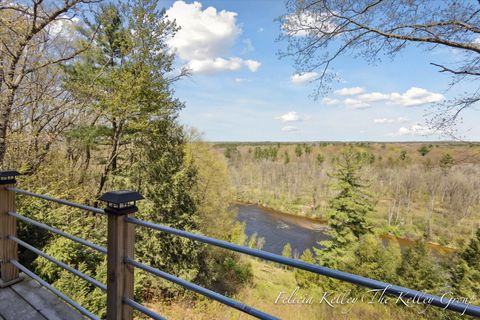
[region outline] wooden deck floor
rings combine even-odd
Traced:
[[[85,319],[83,316],[55,295],[43,287],[34,280],[23,275],[24,280],[9,287],[5,288],[0,288],[0,320],[81,320]]]

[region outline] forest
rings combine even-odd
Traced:
[[[156,0],[140,0],[110,3],[93,0],[67,0],[52,2],[32,1],[31,5],[2,2],[0,9],[0,162],[3,169],[14,169],[21,172],[17,185],[25,190],[94,206],[103,206],[96,199],[106,191],[129,189],[139,191],[147,199],[139,203],[138,217],[145,220],[254,247],[257,243],[245,237],[244,226],[237,222],[230,207],[235,201],[260,204],[290,214],[307,216],[328,223],[331,238],[322,250],[305,250],[298,259],[437,294],[447,292],[478,305],[480,301],[479,160],[480,145],[473,143],[334,143],[330,142],[272,143],[211,143],[203,141],[197,130],[183,126],[179,120],[179,113],[186,105],[175,96],[175,83],[189,76],[189,70],[180,69],[165,42],[179,30],[175,23],[165,18],[163,9]],[[403,306],[396,303],[378,305],[365,302],[334,308],[324,304],[302,305],[275,303],[280,292],[291,292],[299,287],[303,295],[322,296],[322,292],[363,294],[363,289],[257,259],[146,229],[138,229],[136,236],[136,260],[247,303],[285,319],[413,319],[466,319],[447,311]],[[142,272],[136,272],[135,299],[170,319],[246,319],[246,315]],[[106,226],[103,217],[45,202],[39,199],[19,196],[16,207],[19,213],[79,237],[102,245],[106,244]],[[63,262],[102,282],[106,279],[106,259],[95,251],[27,224],[19,223],[18,237]],[[105,296],[102,291],[42,258],[21,248],[20,261],[41,277],[100,317],[105,317]],[[396,245],[384,245],[379,238],[383,233],[415,241],[415,245],[403,251]],[[455,253],[446,257],[432,255],[426,244],[430,242],[453,248]],[[283,255],[293,256],[287,245]]]
[[[478,179],[480,160],[480,145],[473,143],[469,144],[453,143],[374,143],[370,142],[348,143],[317,142],[290,144],[285,143],[255,144],[219,144],[215,146],[228,159],[231,182],[238,201],[260,204],[283,212],[325,220],[328,201],[335,192],[330,186],[330,176],[342,151],[350,146],[355,148],[364,164],[363,168],[364,174],[368,179],[369,189],[376,203],[376,210],[370,218],[373,225],[396,236],[413,239],[425,236],[427,240],[454,247],[463,245],[465,240],[473,236],[479,226],[479,208]]]

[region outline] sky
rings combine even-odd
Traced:
[[[315,92],[314,73],[297,74],[291,59],[280,59],[278,55],[280,49],[285,47],[286,43],[277,40],[281,30],[280,23],[276,19],[287,11],[283,0],[224,0],[219,1],[162,1],[170,19],[174,19],[181,28],[177,35],[169,41],[170,48],[176,52],[178,65],[187,65],[191,70],[191,76],[175,83],[175,95],[186,104],[180,115],[181,123],[199,130],[207,141],[431,141],[446,139],[428,128],[426,122],[435,102],[454,97],[468,89],[469,84],[449,88],[450,78],[440,73],[430,62],[452,62],[460,58],[458,52],[448,47],[427,51],[419,47],[409,47],[392,60],[388,58],[372,66],[360,58],[355,58],[353,53],[334,62],[333,69],[340,81],[333,82],[331,92],[316,99],[312,96]],[[473,108],[464,113],[463,122],[458,125],[459,134],[466,140],[480,141],[480,108]]]

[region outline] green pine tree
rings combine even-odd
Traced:
[[[478,229],[475,237],[471,240],[469,244],[458,256],[456,260],[452,265],[451,270],[451,282],[454,294],[460,298],[468,298],[470,302],[478,305],[480,302],[480,229]]]
[[[398,270],[398,273],[400,284],[406,287],[426,292],[438,293],[437,291],[445,286],[445,275],[440,267],[431,255],[427,245],[424,240],[417,240],[413,246],[406,251],[403,255],[401,264]]]
[[[295,153],[297,157],[301,157],[303,153],[303,150],[301,145],[299,144],[297,144],[295,149]]]
[[[287,243],[284,247],[282,251],[282,256],[292,258],[292,249],[290,243]]]
[[[316,287],[320,278],[317,274],[299,269],[295,269],[295,278],[299,287],[306,288]],[[299,258],[303,261],[312,264],[317,263],[311,249],[306,249]]]

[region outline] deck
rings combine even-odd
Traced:
[[[34,280],[22,274],[24,280],[5,288],[0,288],[0,320],[81,320],[85,319],[83,316],[55,295],[43,287]]]

